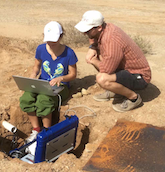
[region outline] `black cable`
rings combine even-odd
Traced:
[[[18,140],[18,135],[17,137],[14,133],[13,135],[8,135],[3,138],[1,143],[0,146],[1,150],[0,151],[6,154],[7,155],[8,155],[7,152],[6,153],[3,149],[4,140],[8,137],[12,137],[11,136],[13,137],[11,143],[10,148],[13,149],[14,149],[15,145],[19,143],[17,142]]]

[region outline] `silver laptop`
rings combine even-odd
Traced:
[[[55,96],[56,95],[64,89],[64,87],[63,86],[59,86],[59,87],[55,85],[54,87],[50,86],[49,81],[39,79],[35,79],[19,76],[13,75],[13,77],[19,89],[25,91],[34,93],[38,93],[51,96]]]

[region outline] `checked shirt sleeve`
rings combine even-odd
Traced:
[[[121,62],[123,57],[123,53],[122,48],[118,42],[114,40],[112,40],[112,41],[104,45],[103,50],[104,51],[103,54],[101,62],[99,66],[99,69],[101,73],[106,73],[110,74],[114,73],[119,66]]]

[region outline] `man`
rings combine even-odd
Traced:
[[[128,111],[137,107],[143,102],[139,94],[136,93],[135,90],[143,89],[147,86],[151,79],[151,71],[148,63],[143,53],[133,40],[129,37],[126,33],[116,26],[110,23],[105,23],[102,14],[98,11],[92,10],[84,13],[82,19],[75,27],[81,32],[85,33],[89,38],[90,45],[86,58],[87,63],[92,64],[99,72],[96,76],[96,81],[101,87],[107,91],[102,94],[96,95],[93,98],[98,101],[106,101],[115,96],[115,94],[123,96],[127,98],[121,102],[112,105],[113,109],[117,111],[122,112]]]

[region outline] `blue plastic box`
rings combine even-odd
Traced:
[[[63,121],[47,129],[42,130],[37,136],[37,140],[36,138],[37,144],[35,154],[34,162],[37,163],[44,161],[52,161],[56,159],[62,154],[69,151],[75,147],[77,130],[78,124],[78,118],[75,114],[74,116],[66,117],[66,120]]]
[[[47,129],[43,129],[37,136],[37,139],[17,149],[12,150],[9,154],[14,158],[15,157],[32,164],[35,163],[43,162],[44,161],[51,162],[55,160],[62,154],[68,152],[74,148],[75,147],[77,131],[79,121],[78,117],[75,115],[73,116],[66,116],[66,119],[63,121],[54,125]],[[35,142],[36,146],[34,154],[25,153],[27,148]]]

